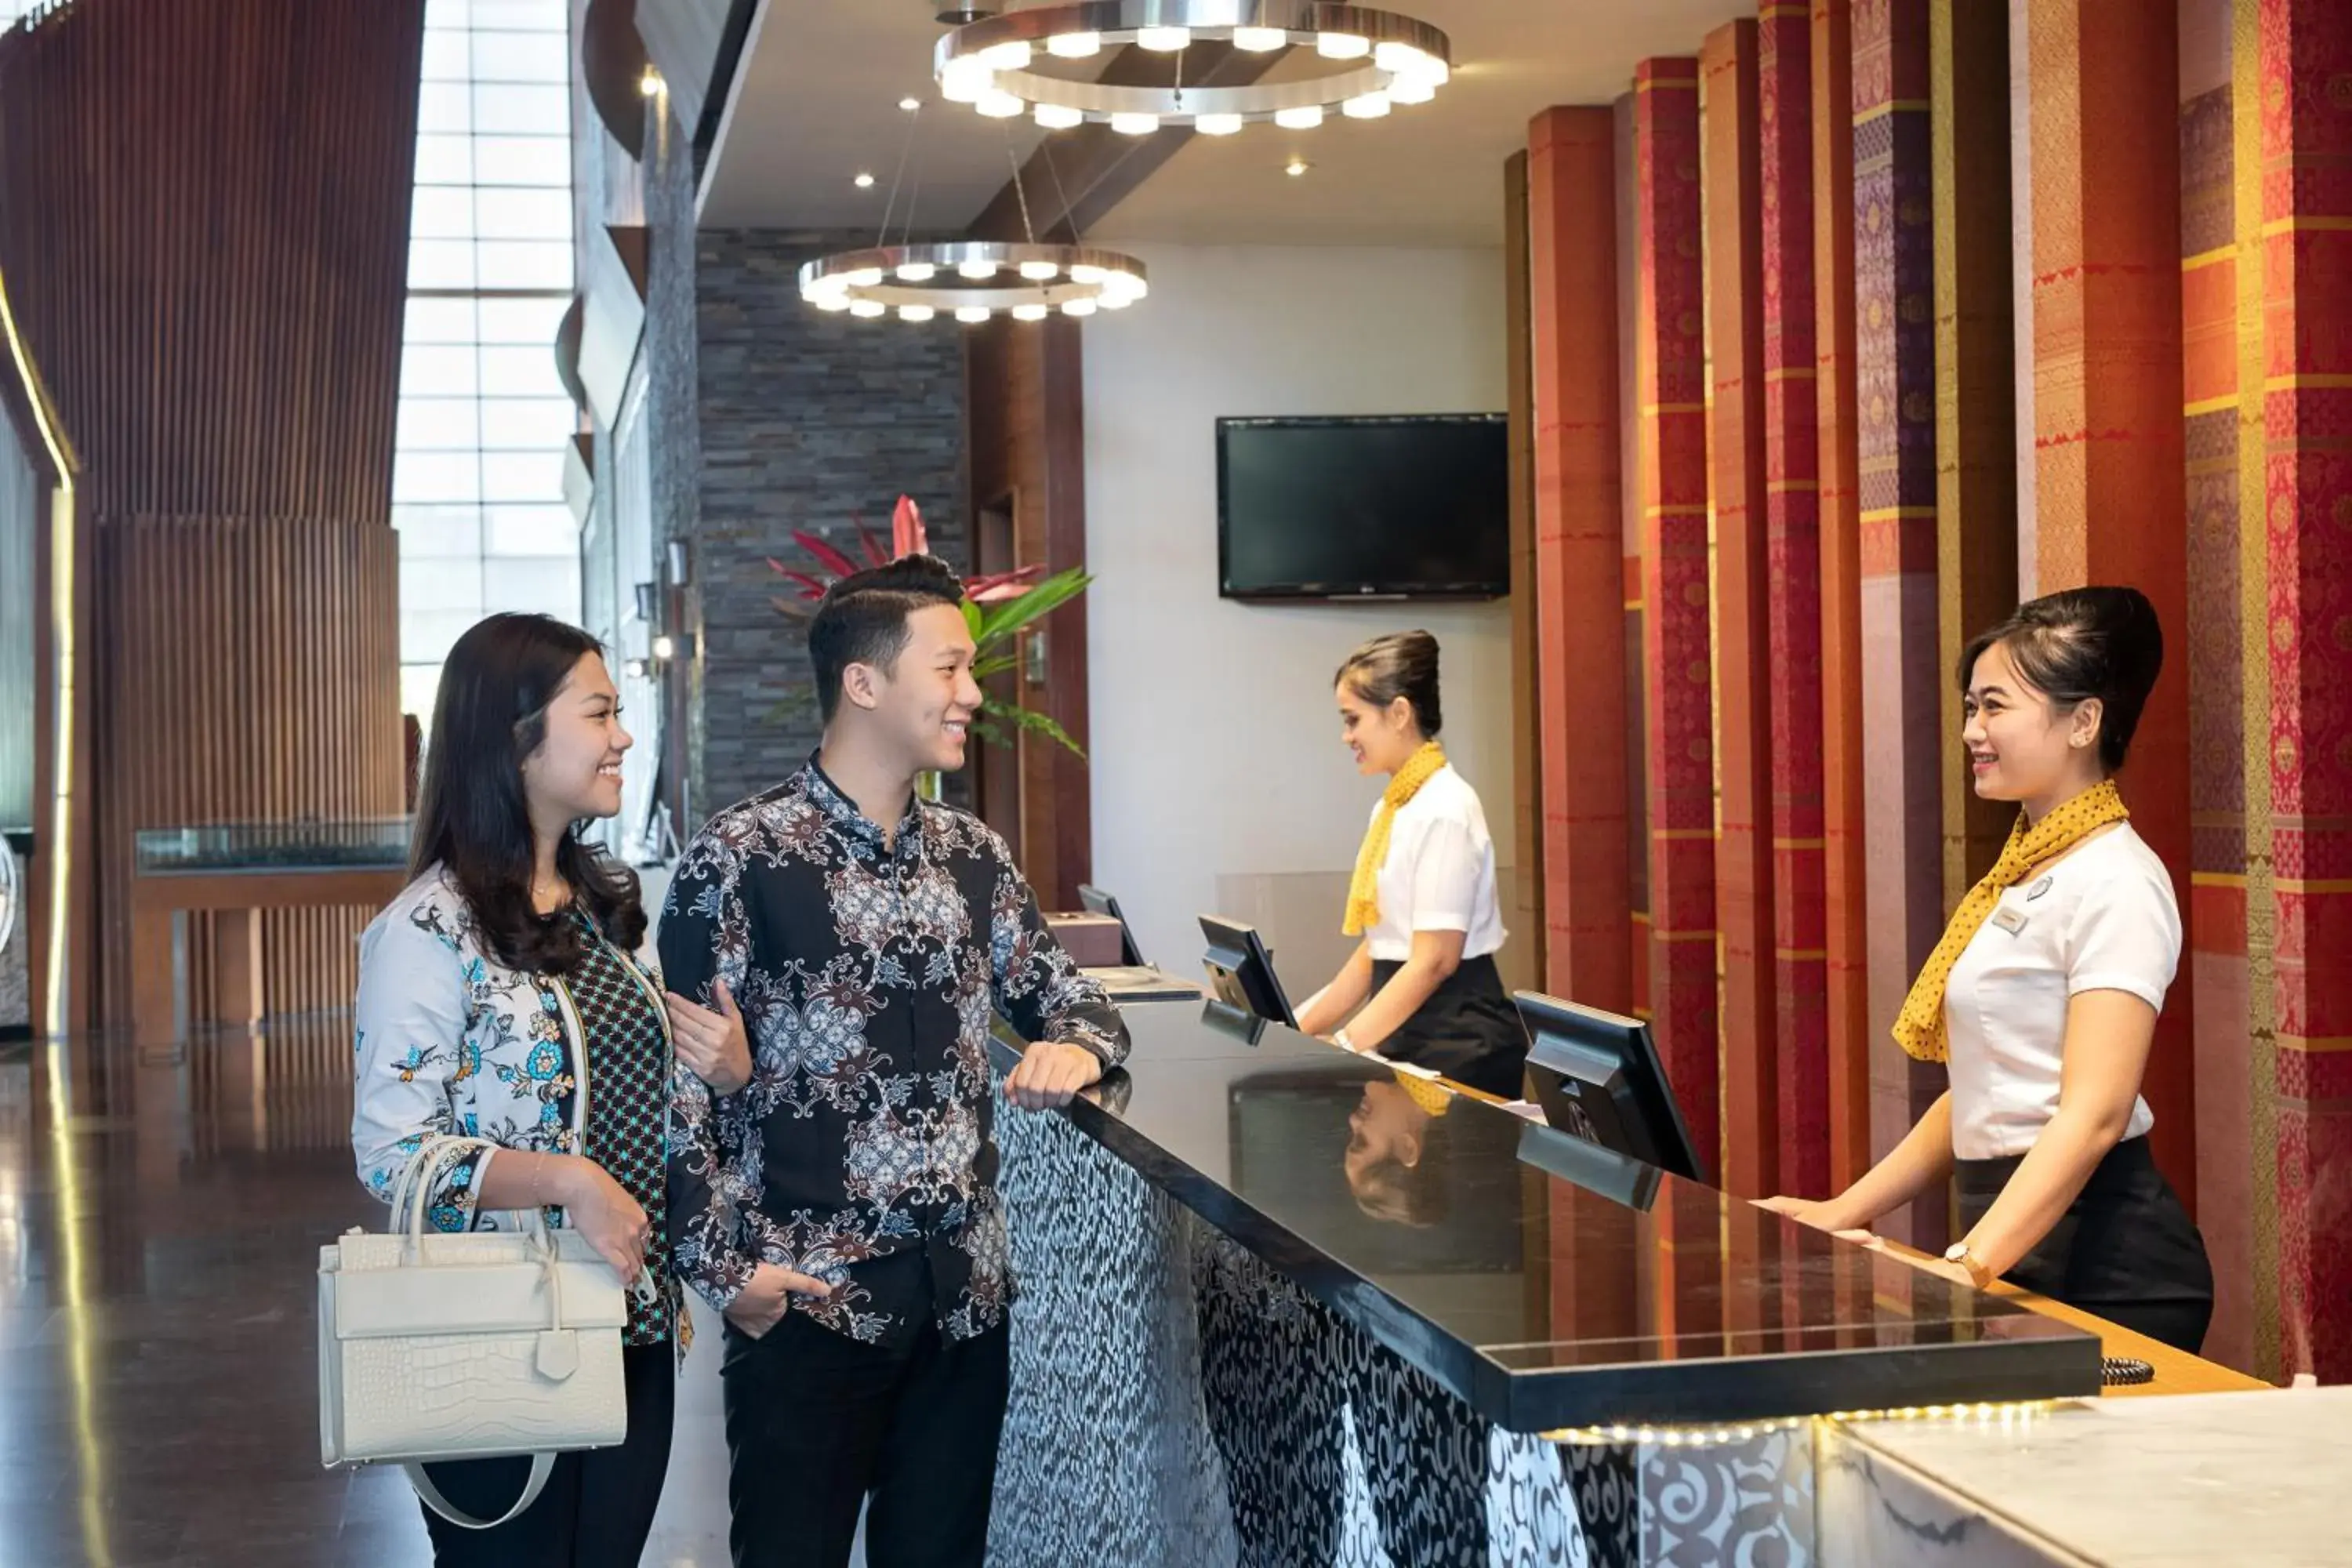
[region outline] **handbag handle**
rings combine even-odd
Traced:
[[[426,1136],[395,1183],[391,1198],[391,1219],[407,1237],[403,1258],[413,1261],[420,1249],[433,1183],[430,1173],[468,1148],[495,1152],[500,1147],[489,1139],[443,1134]],[[527,1217],[527,1232],[543,1251],[551,1247],[543,1212],[535,1205],[521,1211]],[[402,1226],[403,1207],[407,1210],[405,1226]]]

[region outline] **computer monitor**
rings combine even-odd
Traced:
[[[1663,1068],[1648,1026],[1640,1021],[1535,993],[1519,993],[1514,999],[1530,1039],[1528,1066],[1549,1125],[1677,1175],[1704,1180],[1704,1168]]]
[[[1296,1029],[1297,1020],[1274,970],[1269,952],[1256,929],[1203,914],[1198,920],[1208,944],[1203,960],[1215,996],[1226,1005]]]
[[[1116,898],[1099,889],[1088,884],[1082,884],[1077,890],[1082,907],[1090,913],[1116,920],[1120,926],[1122,947],[1121,965],[1135,968],[1148,967],[1129,923],[1126,920]]]

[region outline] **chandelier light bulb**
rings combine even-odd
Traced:
[[[937,267],[930,263],[909,263],[899,266],[896,270],[896,276],[902,281],[912,283],[921,283],[929,281],[936,276]]]
[[[1048,281],[1059,277],[1061,270],[1060,267],[1052,261],[1034,260],[1021,263],[1019,269],[1020,275],[1025,279],[1035,281]]]
[[[1153,114],[1123,112],[1111,115],[1109,123],[1114,132],[1123,135],[1140,136],[1152,134],[1160,129],[1160,122],[1159,117]]]
[[[1238,133],[1244,126],[1244,115],[1236,113],[1204,113],[1196,117],[1193,127],[1200,134],[1211,136],[1226,136]]]
[[[1391,111],[1392,102],[1388,92],[1374,90],[1348,100],[1343,106],[1343,113],[1350,119],[1368,120],[1385,117]]]
[[[842,285],[849,289],[869,289],[879,285],[884,281],[885,274],[881,268],[866,268],[845,274],[841,279]]]
[[[1102,310],[1115,310],[1127,309],[1132,302],[1132,299],[1127,295],[1106,292],[1097,300]]]
[[[1067,317],[1081,318],[1095,314],[1098,308],[1096,300],[1088,298],[1079,298],[1066,301],[1061,308],[1063,313]]]
[[[1394,77],[1386,91],[1395,104],[1415,105],[1431,101],[1435,97],[1436,86],[1425,75],[1403,74]]]
[[[982,96],[975,105],[977,112],[985,117],[998,119],[1018,118],[1026,112],[1028,107],[1025,101],[1014,94],[992,89]]]
[[[976,57],[961,57],[948,63],[940,75],[940,85],[943,97],[951,101],[975,104],[993,88],[995,73],[984,61]]]
[[[958,265],[959,275],[969,280],[984,281],[995,278],[1000,268],[995,262],[982,260],[968,260]]]
[[[1140,47],[1148,51],[1168,53],[1180,51],[1188,47],[1192,40],[1190,27],[1176,26],[1154,26],[1139,28],[1136,41]]]
[[[1288,47],[1288,35],[1284,28],[1265,26],[1238,26],[1233,31],[1232,43],[1237,50],[1253,53],[1273,52]]]
[[[813,292],[803,297],[819,310],[829,312],[841,312],[850,309],[851,302],[845,294],[835,292]]]
[[[1015,320],[1026,322],[1045,321],[1050,312],[1045,304],[1031,303],[1015,306],[1011,313]]]
[[[1323,32],[1317,36],[1316,47],[1318,56],[1334,60],[1347,60],[1361,58],[1372,52],[1372,45],[1370,39],[1360,35],[1337,32]]]
[[[1034,56],[1031,45],[1024,41],[1015,40],[995,45],[982,51],[977,58],[992,71],[1024,70],[1033,63]]]
[[[1275,117],[1276,123],[1285,130],[1310,130],[1319,127],[1324,122],[1325,111],[1320,105],[1306,105],[1278,110]]]
[[[886,315],[887,308],[881,301],[860,299],[853,301],[850,306],[851,315],[862,319],[874,319]]]
[[[1070,106],[1039,103],[1034,107],[1034,118],[1036,124],[1043,129],[1053,131],[1074,129],[1085,123],[1084,112]]]
[[[1049,53],[1057,58],[1068,59],[1088,58],[1100,52],[1102,46],[1100,33],[1089,31],[1055,36],[1047,41],[1046,47]]]
[[[959,308],[954,314],[958,321],[967,324],[976,324],[984,323],[992,318],[992,311],[986,307],[968,306]]]
[[[901,320],[912,323],[927,322],[934,319],[936,312],[935,307],[923,304],[908,304],[898,307],[898,315]]]

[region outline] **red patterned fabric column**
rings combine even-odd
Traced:
[[[2261,16],[2264,212],[2266,476],[2270,576],[2271,801],[2277,921],[2275,973],[2280,1322],[2286,1372],[2314,1371],[2324,1383],[2352,1376],[2352,10],[2337,0],[2263,0]]]
[[[1779,1010],[1778,1187],[1801,1194],[1827,1190],[1831,1180],[1823,749],[1813,742],[1823,734],[1820,426],[1817,401],[1812,67],[1810,13],[1804,3],[1765,5],[1758,26],[1770,687],[1776,741],[1771,752],[1776,1003]]]
[[[1636,70],[1639,287],[1635,348],[1640,395],[1644,623],[1644,739],[1650,830],[1651,1013],[1667,1069],[1698,1147],[1713,1167],[1720,1150],[1715,945],[1714,807],[1700,179],[1701,146],[1696,59],[1643,60]]]
[[[1830,1167],[1825,1191],[1843,1190],[1870,1164],[1870,1047],[1864,823],[1860,531],[1856,437],[1854,207],[1845,195],[1854,185],[1851,16],[1847,0],[1816,0],[1811,16],[1815,302],[1817,323],[1822,689],[1827,1075]]]
[[[1548,988],[1563,997],[1624,1014],[1633,1005],[1626,815],[1628,788],[1618,393],[1615,140],[1612,110],[1605,107],[1549,109],[1531,123],[1528,169],[1534,374],[1537,587]]]
[[[2177,26],[2151,26],[2138,0],[2030,0],[2037,592],[2090,584],[2129,584],[2148,594],[2168,637],[2169,658],[2140,724],[2121,784],[2139,833],[2172,871],[2181,910],[2193,919],[2189,844],[2187,526],[2183,476],[2182,353]],[[2167,997],[2143,1086],[2157,1122],[2151,1150],[2186,1204],[2195,1207],[2193,966],[2184,964]]]
[[[1888,1033],[1912,980],[1941,932],[1940,838],[1943,738],[1940,732],[1935,403],[1929,0],[1854,0],[1853,88],[1863,705],[1865,819],[1873,1153],[1889,1151],[1944,1089],[1942,1070],[1909,1060]],[[1936,1194],[1885,1222],[1887,1231],[1919,1246],[1940,1245],[1948,1224],[1944,1201]]]
[[[1716,893],[1722,977],[1724,1163],[1720,1184],[1733,1193],[1760,1196],[1778,1190],[1778,1017],[1774,996],[1774,901],[1770,827],[1774,721],[1769,622],[1764,374],[1756,23],[1740,20],[1709,35],[1701,54],[1711,387],[1708,454],[1716,546],[1714,667],[1719,806]]]
[[[2184,348],[2184,412],[2189,563],[2186,663],[2189,687],[2191,755],[2191,951],[2183,961],[2194,969],[2193,1029],[2198,1120],[2198,1186],[2207,1215],[2248,1215],[2255,1213],[2246,907],[2244,574],[2241,561],[2240,279],[2232,43],[2228,27],[2192,35],[2185,12],[2179,129],[2183,201],[2181,239]],[[2216,1310],[2202,1353],[2249,1371],[2255,1365],[2255,1225],[2208,1225],[2204,1234],[2216,1280]],[[2259,353],[2261,318],[2259,292],[2246,323]],[[2250,232],[2260,231],[2258,188]],[[2231,5],[2211,5],[2226,23]],[[2259,267],[2245,268],[2259,289]],[[2258,473],[2259,453],[2246,459]]]

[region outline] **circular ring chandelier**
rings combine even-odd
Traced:
[[[878,247],[832,255],[804,264],[798,276],[802,299],[819,309],[873,319],[893,314],[904,321],[925,322],[945,314],[968,324],[984,323],[1001,311],[1023,322],[1041,321],[1055,313],[1081,318],[1103,310],[1120,310],[1144,298],[1150,289],[1143,264],[1123,254],[1091,247],[1057,244],[962,241]]]
[[[1212,135],[1234,134],[1249,122],[1272,121],[1294,131],[1318,127],[1333,110],[1352,119],[1381,119],[1397,105],[1427,102],[1451,77],[1450,42],[1444,31],[1407,16],[1328,0],[1078,0],[1013,12],[963,25],[941,38],[935,54],[935,73],[944,98],[971,104],[983,116],[1010,120],[1028,113],[1047,131],[1097,121],[1139,137],[1171,126]],[[1224,42],[1245,53],[1311,51],[1337,68],[1325,75],[1235,87],[1183,86],[1181,56],[1193,42]],[[1075,80],[1034,68],[1038,58],[1077,62],[1126,44],[1180,57],[1177,84],[1164,88]]]

